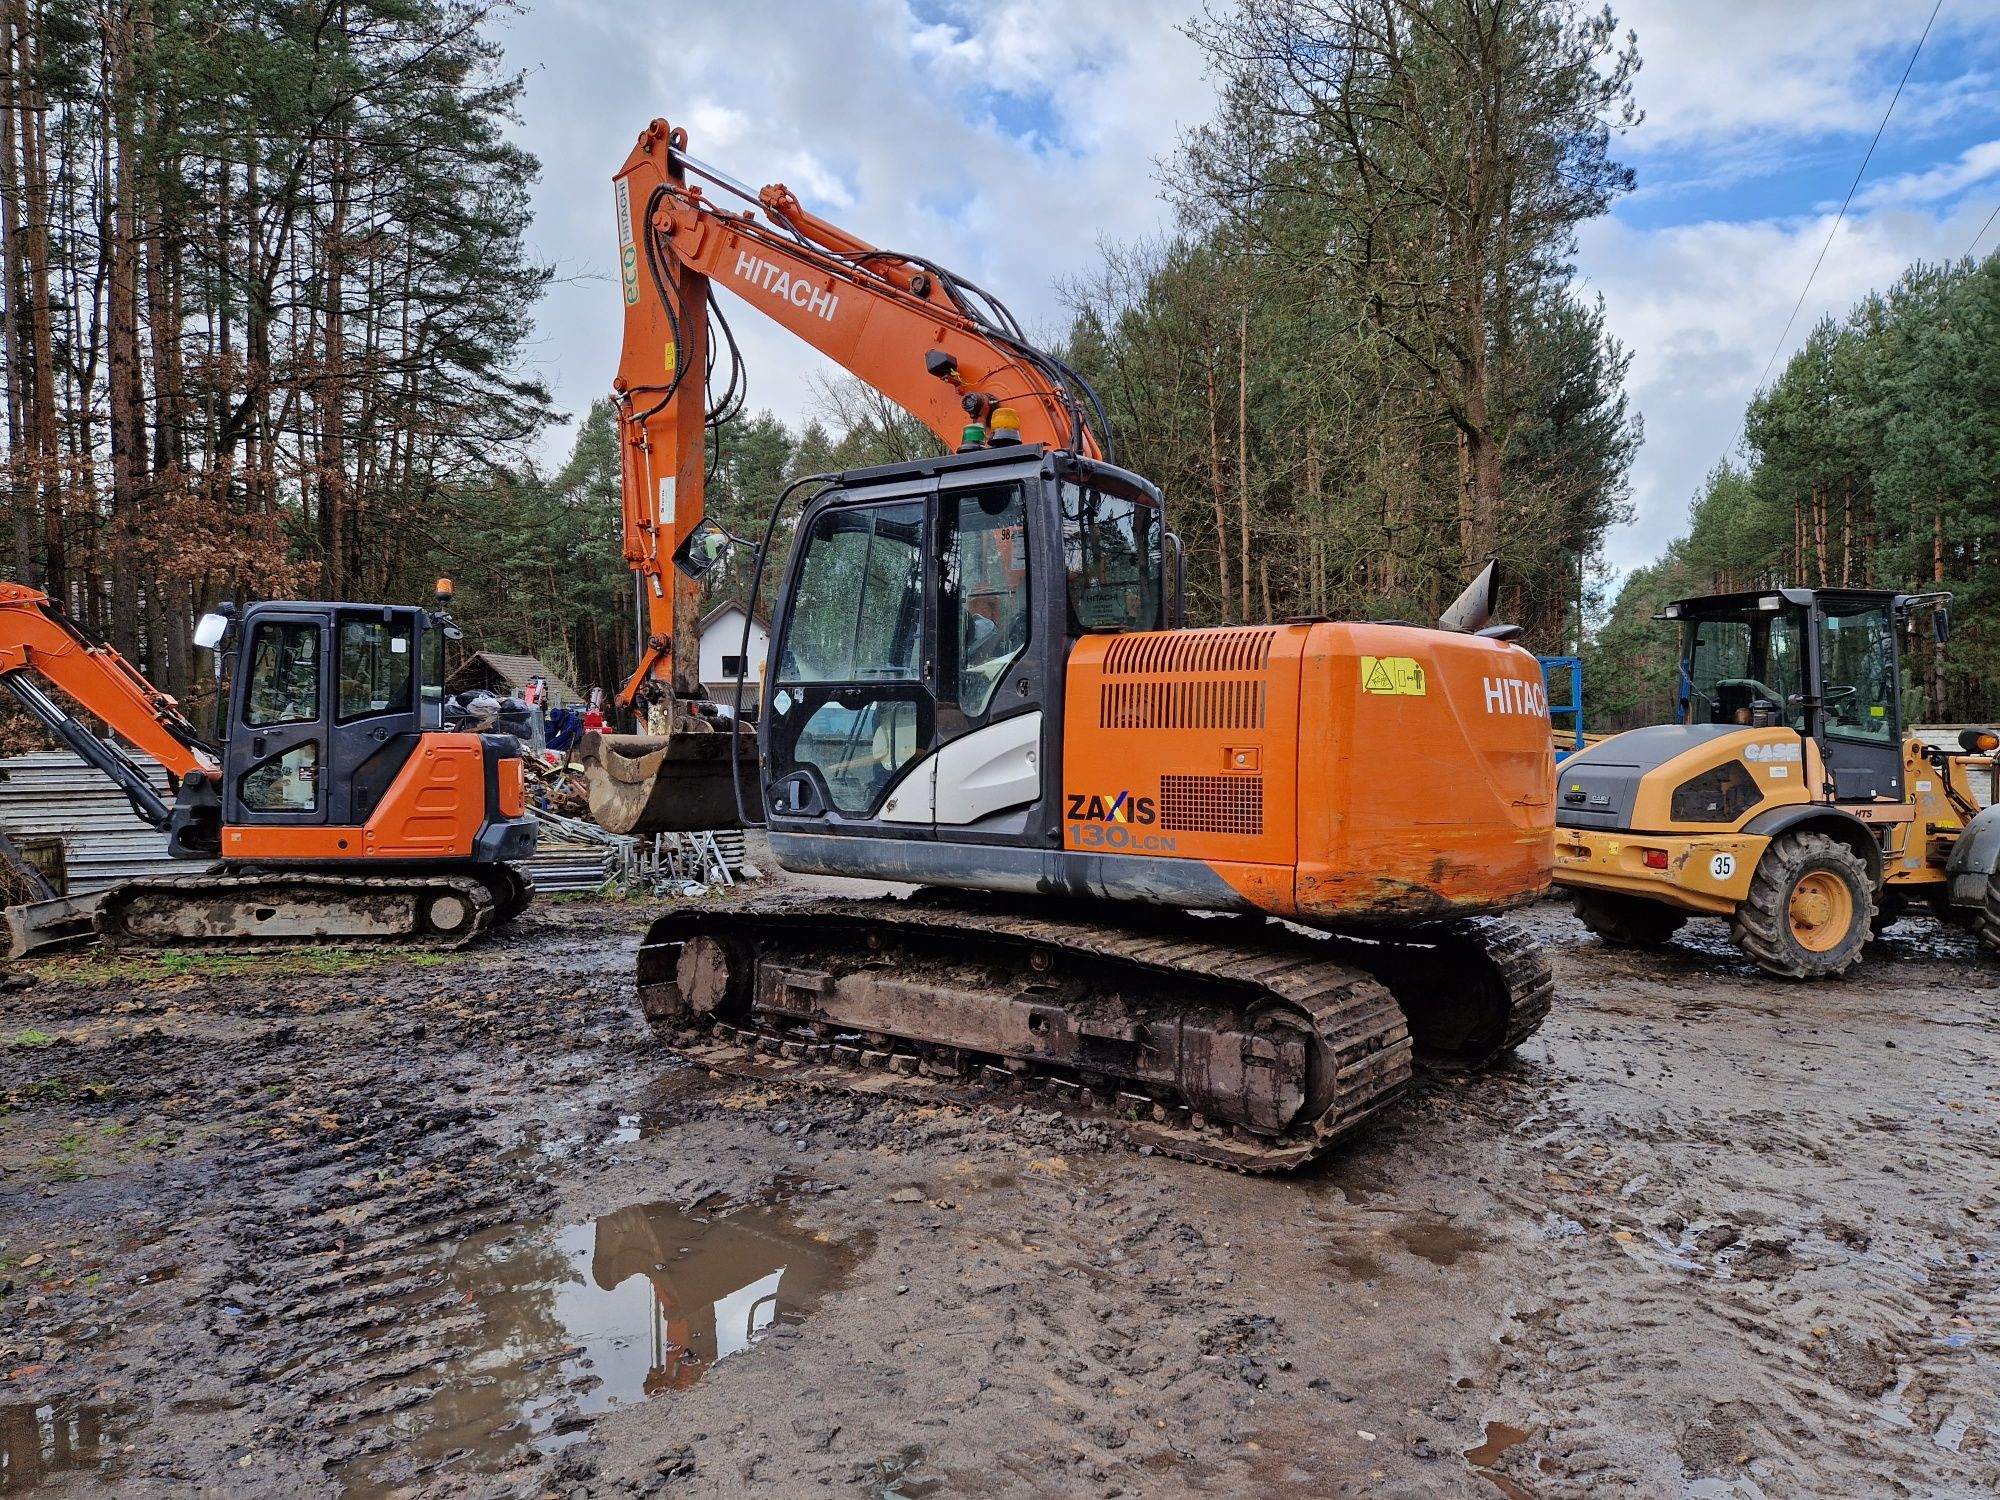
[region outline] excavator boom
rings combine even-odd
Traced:
[[[642,579],[648,634],[640,664],[621,696],[629,702],[646,680],[673,681],[675,660],[683,665],[676,691],[692,697],[691,593],[677,601],[673,554],[705,516],[705,429],[712,417],[706,387],[713,287],[724,287],[922,421],[948,448],[958,445],[968,424],[985,424],[1002,406],[1019,414],[1021,439],[1100,457],[1100,448],[1069,370],[1028,343],[1000,304],[939,265],[877,248],[808,212],[783,184],[754,191],[686,154],[686,132],[657,119],[647,127],[614,180],[625,318],[622,355],[613,387],[621,438],[624,557]],[[731,209],[712,198],[703,181],[745,206]]]
[[[134,745],[157,760],[178,784],[185,776],[214,777],[220,764],[214,750],[203,742],[174,699],[153,687],[109,644],[94,637],[54,607],[42,592],[16,583],[0,581],[0,681],[35,718],[85,760],[118,783],[142,819],[163,830],[168,825],[173,788],[166,789],[165,799],[140,767],[76,722],[35,680],[41,677],[90,709]]]

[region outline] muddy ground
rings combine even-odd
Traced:
[[[1563,997],[1546,1028],[1502,1071],[1469,1081],[1430,1078],[1364,1138],[1306,1176],[1261,1180],[1134,1154],[1051,1120],[766,1093],[685,1066],[638,1019],[629,978],[642,907],[549,901],[504,936],[466,954],[61,960],[0,1000],[0,1492],[6,1495],[782,1496],[1964,1496],[2000,1494],[2000,969],[1958,934],[1914,918],[1893,929],[1862,979],[1808,989],[1758,977],[1706,922],[1657,955],[1606,951],[1554,906],[1529,914],[1553,946]]]

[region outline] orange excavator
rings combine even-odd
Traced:
[[[359,939],[457,946],[526,909],[533,888],[517,864],[534,852],[537,825],[526,810],[519,742],[510,736],[443,729],[443,644],[451,632],[448,583],[441,580],[438,609],[347,603],[267,601],[204,615],[195,644],[216,653],[220,744],[207,742],[173,699],[152,686],[125,658],[28,586],[0,582],[0,683],[59,740],[121,787],[139,818],[166,833],[171,854],[211,866],[203,874],[128,880],[90,901],[60,901],[9,910],[15,951],[92,930],[111,943],[155,947]],[[172,782],[164,788],[116,743],[98,738],[43,688],[46,682],[157,762]]]
[[[776,1079],[978,1101],[1021,1095],[1095,1116],[1158,1150],[1243,1170],[1283,1169],[1311,1159],[1396,1098],[1417,1055],[1459,1069],[1492,1063],[1537,1029],[1553,993],[1545,956],[1503,913],[1545,893],[1553,867],[1553,762],[1540,669],[1506,626],[1486,627],[1491,569],[1438,628],[1311,619],[1227,628],[1183,628],[1180,557],[1158,488],[1115,462],[1109,423],[1077,372],[1029,343],[999,301],[930,260],[876,248],[811,214],[781,185],[754,191],[688,155],[686,133],[655,120],[614,179],[626,322],[618,379],[626,554],[643,581],[650,637],[627,698],[690,689],[692,582],[732,540],[703,515],[704,430],[730,403],[709,393],[714,287],[725,287],[918,417],[956,451],[944,457],[800,479],[769,519],[750,590],[754,600],[791,495],[805,493],[778,592],[755,732],[604,738],[587,747],[599,820],[637,830],[704,826],[739,794],[786,870],[918,886],[911,899],[819,900],[777,908],[684,908],[656,919],[638,957],[641,998],[710,1067]]]

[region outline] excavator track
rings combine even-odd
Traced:
[[[131,880],[105,893],[95,915],[96,933],[108,947],[237,950],[253,947],[303,946],[348,941],[455,949],[467,945],[515,912],[517,902],[496,900],[494,888],[474,874],[445,874],[367,877],[309,873],[195,875]]]
[[[1404,929],[1326,934],[1326,938],[1347,961],[1373,975],[1391,991],[1405,1012],[1419,1062],[1437,1072],[1465,1072],[1486,1068],[1510,1053],[1537,1031],[1553,1006],[1555,976],[1543,948],[1526,928],[1503,917],[1481,917]]]
[[[975,1105],[1027,1102],[1105,1124],[1160,1153],[1248,1172],[1286,1171],[1312,1160],[1395,1100],[1410,1081],[1412,1044],[1401,1010],[1387,988],[1320,941],[1277,926],[1194,919],[1070,921],[1008,906],[927,900],[821,901],[771,911],[685,910],[656,920],[640,953],[640,992],[650,1016],[673,1027],[691,1060],[724,1073],[798,1085]]]

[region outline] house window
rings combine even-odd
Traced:
[[[730,678],[741,678],[744,674],[744,658],[740,655],[730,655],[724,654],[721,659],[723,675]]]

